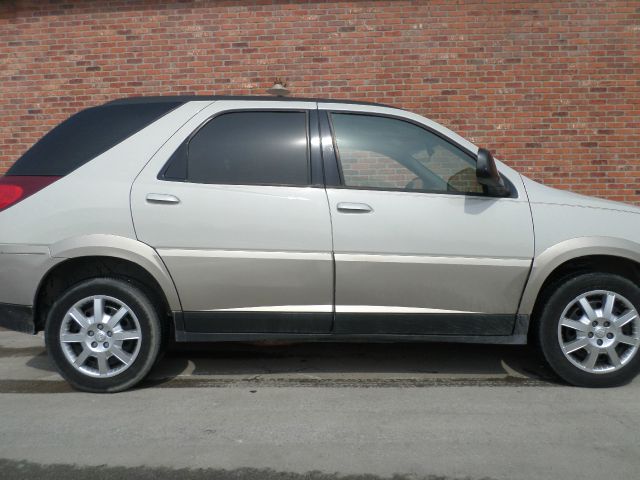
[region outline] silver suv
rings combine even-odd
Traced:
[[[48,351],[63,377],[78,389],[95,392],[117,392],[135,385],[149,372],[169,336],[180,342],[285,339],[293,341],[442,341],[516,344],[535,343],[553,370],[565,381],[580,386],[615,386],[630,381],[640,368],[640,287],[640,208],[555,190],[527,179],[452,131],[418,115],[383,105],[313,99],[246,97],[163,97],[120,100],[79,112],[44,136],[0,178],[0,324],[30,333],[44,330]]]

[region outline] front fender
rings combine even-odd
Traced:
[[[130,238],[104,234],[93,234],[65,239],[50,246],[50,256],[55,259],[69,259],[92,256],[113,257],[129,261],[138,265],[152,275],[161,287],[171,310],[176,311],[181,310],[181,305],[175,285],[163,261],[154,249],[148,245]]]
[[[532,313],[536,300],[545,281],[553,271],[566,262],[577,258],[596,255],[616,256],[640,263],[640,244],[632,241],[618,238],[601,236],[590,236],[570,239],[556,244],[546,249],[534,259],[529,279],[525,288],[518,313],[528,315]]]

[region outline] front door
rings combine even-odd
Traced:
[[[316,125],[310,126],[310,118],[315,119],[315,103],[289,102],[284,110],[281,102],[247,102],[219,101],[209,106],[182,128],[155,156],[134,184],[132,192],[132,208],[135,227],[139,239],[157,249],[174,280],[182,303],[186,331],[201,333],[325,333],[331,330],[333,299],[333,271],[330,218],[324,187],[311,185],[310,156],[310,133]]]
[[[512,333],[518,305],[531,264],[533,249],[532,222],[528,204],[519,177],[513,177],[511,198],[498,198],[485,195],[475,176],[475,158],[472,154],[439,132],[417,122],[395,117],[333,109],[328,112],[342,185],[327,188],[332,218],[336,276],[336,312],[335,329],[336,333],[379,334],[507,335]]]

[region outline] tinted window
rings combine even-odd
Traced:
[[[26,175],[63,176],[67,174],[108,150],[178,106],[180,103],[165,102],[163,103],[150,103],[107,105],[84,110],[71,117],[53,129],[27,151],[9,170],[7,175]]]
[[[345,186],[368,188],[377,188],[472,193],[479,193],[483,191],[475,176],[475,159],[465,152],[433,133],[414,124],[400,120],[386,117],[354,114],[335,114],[331,117]]]
[[[200,183],[260,184],[308,185],[308,149],[306,112],[231,112],[215,118],[201,128],[191,140],[188,147],[188,180]]]

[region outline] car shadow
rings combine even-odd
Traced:
[[[513,346],[436,343],[301,343],[238,343],[224,343],[174,344],[151,373],[150,378],[156,383],[179,378],[216,377],[220,379],[301,378],[321,380],[326,379],[375,380],[414,378],[472,378],[476,379],[517,378],[556,383],[556,377],[545,365],[534,350],[525,346]]]
[[[486,381],[487,385],[495,384],[495,379],[516,379],[555,384],[559,382],[533,349],[526,346],[487,345],[444,343],[293,343],[276,342],[249,343],[224,342],[218,343],[171,344],[164,355],[155,366],[142,386],[158,386],[186,380],[216,379],[208,385],[230,384],[278,378],[278,385],[304,385],[312,382],[317,386],[335,386],[337,380],[343,380],[349,386],[381,385],[386,382],[391,386],[404,379],[439,380],[472,379],[476,385]],[[42,348],[26,361],[28,367],[53,373],[57,371]]]

